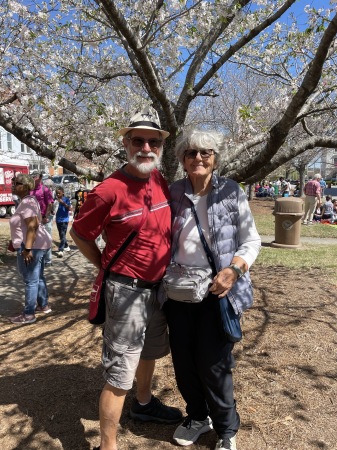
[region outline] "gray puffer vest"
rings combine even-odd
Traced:
[[[238,204],[239,186],[235,181],[213,174],[212,179],[212,191],[208,194],[207,201],[208,220],[212,253],[214,258],[217,271],[219,271],[230,264],[238,247],[238,230],[240,226],[240,220]],[[193,198],[193,189],[190,180],[186,178],[173,183],[170,187],[172,216],[173,220],[172,227],[172,256],[178,248],[179,237],[185,222],[191,214],[191,201]],[[240,314],[251,306],[253,302],[253,294],[249,271],[244,276],[237,280],[230,292],[228,293],[228,297],[236,313]]]

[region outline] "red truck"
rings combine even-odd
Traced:
[[[5,162],[0,159],[0,217],[4,217],[8,214],[13,215],[15,211],[15,202],[13,201],[11,188],[12,186],[12,179],[15,175],[19,173],[29,174],[29,165],[25,161],[21,163],[16,163],[11,160]]]

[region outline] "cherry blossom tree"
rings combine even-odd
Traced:
[[[145,104],[150,104],[158,111],[162,126],[171,133],[165,145],[162,164],[164,173],[170,182],[176,176],[178,165],[172,151],[177,137],[185,127],[195,126],[219,129],[225,136],[221,173],[241,181],[251,182],[263,178],[279,166],[310,149],[318,147],[337,148],[336,119],[336,39],[337,29],[336,0],[330,0],[330,9],[306,7],[306,0],[297,1],[305,11],[306,23],[297,23],[296,16],[283,20],[295,0],[240,0],[204,1],[158,0],[120,1],[104,0],[20,1],[0,0],[0,67],[2,75],[0,83],[0,125],[41,155],[76,173],[100,180],[104,174],[118,166],[123,156],[116,130],[127,124],[131,113]],[[244,97],[240,89],[244,83],[250,88],[250,95]],[[222,98],[231,106],[231,114],[223,109]]]

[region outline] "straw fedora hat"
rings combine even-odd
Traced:
[[[135,112],[131,118],[129,126],[121,129],[117,132],[122,136],[123,136],[129,131],[136,129],[142,129],[158,131],[161,133],[164,139],[168,137],[170,133],[166,131],[161,129],[159,117],[156,111],[149,106],[148,106],[139,111]]]

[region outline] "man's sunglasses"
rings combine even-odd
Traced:
[[[151,147],[149,148],[159,148],[162,146],[163,142],[163,140],[159,139],[151,138],[153,139],[145,139],[138,137],[135,137],[131,138],[126,138],[131,142],[134,147],[140,148],[144,147],[145,143],[149,143],[147,144]]]
[[[184,154],[185,157],[189,159],[195,159],[199,152],[202,159],[207,159],[214,154],[214,151],[211,149],[204,149],[200,150],[193,149],[189,150],[186,150]]]

